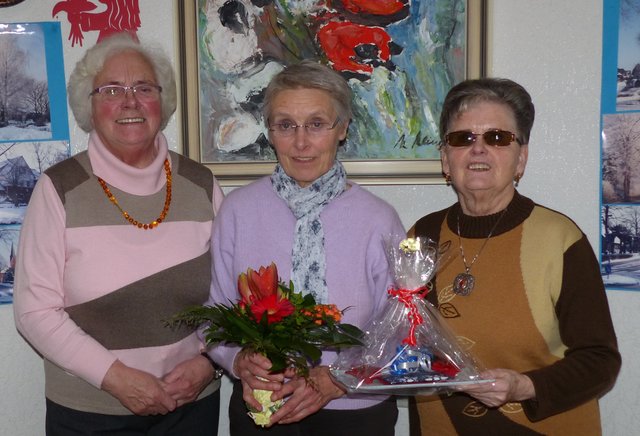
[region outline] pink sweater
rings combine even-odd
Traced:
[[[196,333],[177,335],[163,325],[163,319],[190,304],[201,304],[207,296],[198,297],[195,289],[208,287],[212,220],[223,198],[219,185],[204,167],[169,151],[164,136],[160,133],[156,139],[157,157],[147,168],[139,169],[126,165],[109,152],[95,133],[90,136],[88,150],[46,171],[36,185],[23,223],[18,255],[14,302],[15,322],[19,331],[52,365],[47,366],[47,397],[64,405],[102,413],[127,413],[111,405],[96,404],[85,406],[59,383],[49,379],[49,373],[61,378],[60,368],[99,389],[107,371],[117,358],[127,365],[161,377],[181,362],[199,353],[203,346]],[[106,197],[95,176],[105,179],[123,208],[139,221],[150,222],[158,216],[164,203],[166,178],[162,162],[169,157],[173,174],[173,196],[167,219],[154,230],[141,230],[126,222],[120,212]]]

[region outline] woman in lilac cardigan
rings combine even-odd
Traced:
[[[305,61],[287,68],[274,77],[266,91],[263,110],[270,138],[279,162],[271,175],[229,193],[213,225],[213,273],[210,304],[237,300],[236,284],[239,273],[275,262],[283,281],[293,280],[295,288],[312,293],[318,301],[348,308],[342,321],[362,327],[383,305],[391,278],[382,243],[382,235],[405,233],[396,211],[391,206],[348,179],[342,165],[336,158],[338,147],[345,140],[351,113],[351,91],[345,80],[330,68],[311,61]],[[319,366],[311,370],[310,380],[269,373],[271,362],[263,356],[231,346],[219,346],[212,349],[211,355],[237,379],[230,405],[231,434],[309,434],[392,435],[398,411],[394,402],[382,396],[349,396],[329,377],[328,366],[335,358],[335,352],[324,352]],[[261,407],[252,396],[253,389],[275,390],[272,399],[286,398],[286,404],[271,417],[271,428],[263,429],[256,426],[247,415],[245,403],[257,409]]]

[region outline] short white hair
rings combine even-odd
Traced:
[[[94,78],[98,75],[109,58],[124,51],[135,51],[144,57],[152,66],[158,85],[162,87],[161,98],[162,117],[160,129],[164,129],[177,106],[175,77],[171,63],[165,54],[159,48],[145,47],[133,39],[131,35],[123,32],[106,38],[87,50],[82,59],[78,61],[70,77],[67,88],[70,106],[79,127],[88,132],[93,130],[92,115],[92,108],[90,95],[94,88]]]

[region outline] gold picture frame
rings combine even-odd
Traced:
[[[223,186],[235,186],[242,185],[272,172],[275,161],[211,162],[203,162],[201,154],[199,66],[198,57],[197,0],[175,0],[176,15],[179,39],[178,43],[179,127],[183,153],[193,159],[201,162],[211,169]],[[350,179],[362,184],[377,185],[410,184],[443,184],[440,159],[376,159],[374,160],[342,160]],[[486,21],[488,0],[466,0],[466,78],[484,77],[486,65],[487,36]]]

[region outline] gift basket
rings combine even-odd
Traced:
[[[341,352],[330,368],[332,376],[351,393],[373,393],[402,395],[429,394],[453,389],[456,385],[489,382],[480,378],[480,364],[467,352],[462,349],[436,308],[424,298],[428,290],[427,286],[439,265],[446,257],[447,247],[437,246],[433,241],[423,238],[413,238],[405,239],[404,235],[395,235],[385,238],[385,248],[395,279],[394,287],[388,290],[389,297],[383,311],[370,322],[365,330],[364,345]]]

